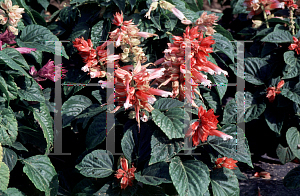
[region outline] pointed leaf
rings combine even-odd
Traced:
[[[264,42],[279,43],[292,43],[293,41],[293,37],[289,31],[283,30],[278,30],[276,31],[275,31],[271,33],[270,33],[260,41]]]
[[[2,161],[9,167],[9,171],[12,171],[15,166],[17,162],[17,158],[18,158],[16,153],[12,150],[8,148],[3,147],[3,159]]]
[[[19,71],[21,73],[27,77],[30,77],[30,75],[17,63],[7,54],[6,53],[4,50],[1,50],[0,53],[0,63],[6,64],[8,66],[12,69],[15,70]]]
[[[300,145],[300,134],[296,127],[291,127],[291,129],[290,127],[286,133],[286,139],[289,146],[291,150],[296,157],[300,159],[300,148],[298,148],[298,145]]]
[[[227,38],[222,35],[218,33],[216,33],[213,35],[214,41],[215,39],[215,44],[213,46],[215,52],[221,52],[227,55],[232,61],[233,62],[235,62],[234,57],[235,52],[233,47],[231,43]]]
[[[20,88],[18,91],[18,95],[19,95],[21,99],[23,99],[27,101],[32,101],[45,102],[45,99],[42,92],[40,87],[36,81],[32,78],[23,77],[19,77],[16,82],[19,88]]]
[[[213,195],[216,196],[239,196],[240,191],[239,188],[239,183],[237,178],[231,170],[227,168],[223,168],[222,166],[222,168],[214,170],[211,173],[211,180]]]
[[[162,98],[158,100],[154,103],[153,107],[156,109],[161,110],[166,110],[176,107],[183,107],[184,105],[184,103],[176,99],[168,98]]]
[[[271,130],[279,134],[280,134],[281,128],[282,130],[283,123],[285,116],[286,110],[285,108],[271,107],[267,107],[264,113],[265,119],[267,123]]]
[[[121,141],[121,144],[122,150],[126,158],[129,162],[132,162],[133,153],[134,147],[135,149],[135,144],[131,129],[128,129],[125,133]]]
[[[281,95],[282,95],[287,98],[296,103],[300,104],[300,81],[299,84],[298,82],[292,90],[286,89],[282,89],[281,91]]]
[[[281,163],[283,164],[287,163],[291,161],[295,158],[295,156],[289,147],[284,147],[280,144],[279,144],[276,150],[276,153]]]
[[[10,175],[8,166],[3,162],[0,162],[0,192],[1,190],[4,191],[7,189],[9,181]]]
[[[18,126],[16,118],[14,112],[9,108],[5,108],[0,110],[0,143],[3,145],[12,145],[15,141],[17,137],[18,133]]]

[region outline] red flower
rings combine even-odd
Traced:
[[[205,111],[205,110],[201,105],[198,109],[198,113],[199,121],[197,121],[191,124],[186,134],[187,137],[192,137],[194,147],[195,146],[196,146],[200,143],[200,139],[204,143],[207,139],[208,135],[214,135],[223,138],[223,140],[233,139],[233,137],[222,132],[217,130],[217,122],[218,124],[217,116],[214,115],[214,110],[212,109]]]
[[[276,88],[274,87],[268,87],[267,90],[267,95],[266,97],[270,100],[268,101],[272,103],[275,99],[276,94],[280,94],[281,93],[280,88],[282,88],[284,84],[284,80],[281,80],[278,84]]]
[[[289,46],[288,49],[291,50],[295,50],[298,55],[300,54],[300,49],[299,44],[300,44],[299,40],[295,37],[293,37],[293,39],[294,43]]]
[[[224,167],[230,169],[235,169],[235,167],[237,167],[235,163],[239,162],[238,161],[231,159],[233,158],[221,157],[223,158],[218,158],[216,162],[215,161],[216,167],[214,168],[219,168]]]
[[[263,10],[261,9],[261,5],[265,6],[264,7],[264,10],[267,15],[269,15],[271,14],[270,10],[273,10],[277,8],[284,8],[284,4],[282,1],[282,3],[277,0],[245,0],[244,5],[247,6],[247,11],[252,11],[248,14],[247,18],[251,18],[255,15],[256,15],[260,14]]]
[[[120,160],[120,164],[122,169],[118,169],[116,172],[115,177],[119,179],[121,178],[121,183],[120,181],[121,187],[121,189],[125,189],[128,185],[131,186],[133,185],[133,182],[132,182],[135,178],[134,171],[135,173],[136,169],[132,164],[132,166],[129,170],[128,167],[128,161],[124,158],[122,157]]]

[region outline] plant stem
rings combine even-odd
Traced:
[[[266,23],[267,28],[269,28],[269,25],[266,13],[264,7],[263,3],[262,5],[261,3],[261,8],[263,11],[264,18]]]
[[[290,6],[292,7],[289,7],[290,14],[289,12],[290,15],[289,20],[290,18],[290,23],[289,30],[291,31],[292,35],[295,35],[295,29],[294,22],[295,24],[293,15],[294,7]]]

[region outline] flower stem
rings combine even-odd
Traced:
[[[269,28],[269,25],[266,13],[264,7],[263,3],[262,5],[261,3],[261,8],[263,11],[264,18],[266,23],[267,28]]]
[[[290,23],[289,30],[291,31],[292,35],[295,35],[295,29],[294,22],[295,24],[293,15],[294,9],[295,8],[291,6],[292,7],[289,7],[290,14],[289,12],[290,15],[289,20],[290,18]]]

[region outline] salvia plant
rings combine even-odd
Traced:
[[[271,149],[283,164],[300,159],[300,40],[300,21],[297,13],[298,5],[292,0],[234,0],[230,2],[232,9],[229,17],[235,16],[232,24],[241,24],[234,28],[224,25],[226,18],[225,14],[203,10],[203,0],[95,0],[74,0],[62,7],[45,0],[5,0],[0,2],[0,173],[0,195],[7,195],[146,195],[215,196],[240,195],[239,181],[248,179],[240,172],[239,165],[244,164],[253,168],[249,144],[257,140],[265,142],[268,147],[262,150]],[[289,188],[300,188],[300,167],[295,167],[284,177],[284,185]],[[46,10],[53,12],[50,18],[45,15]]]

